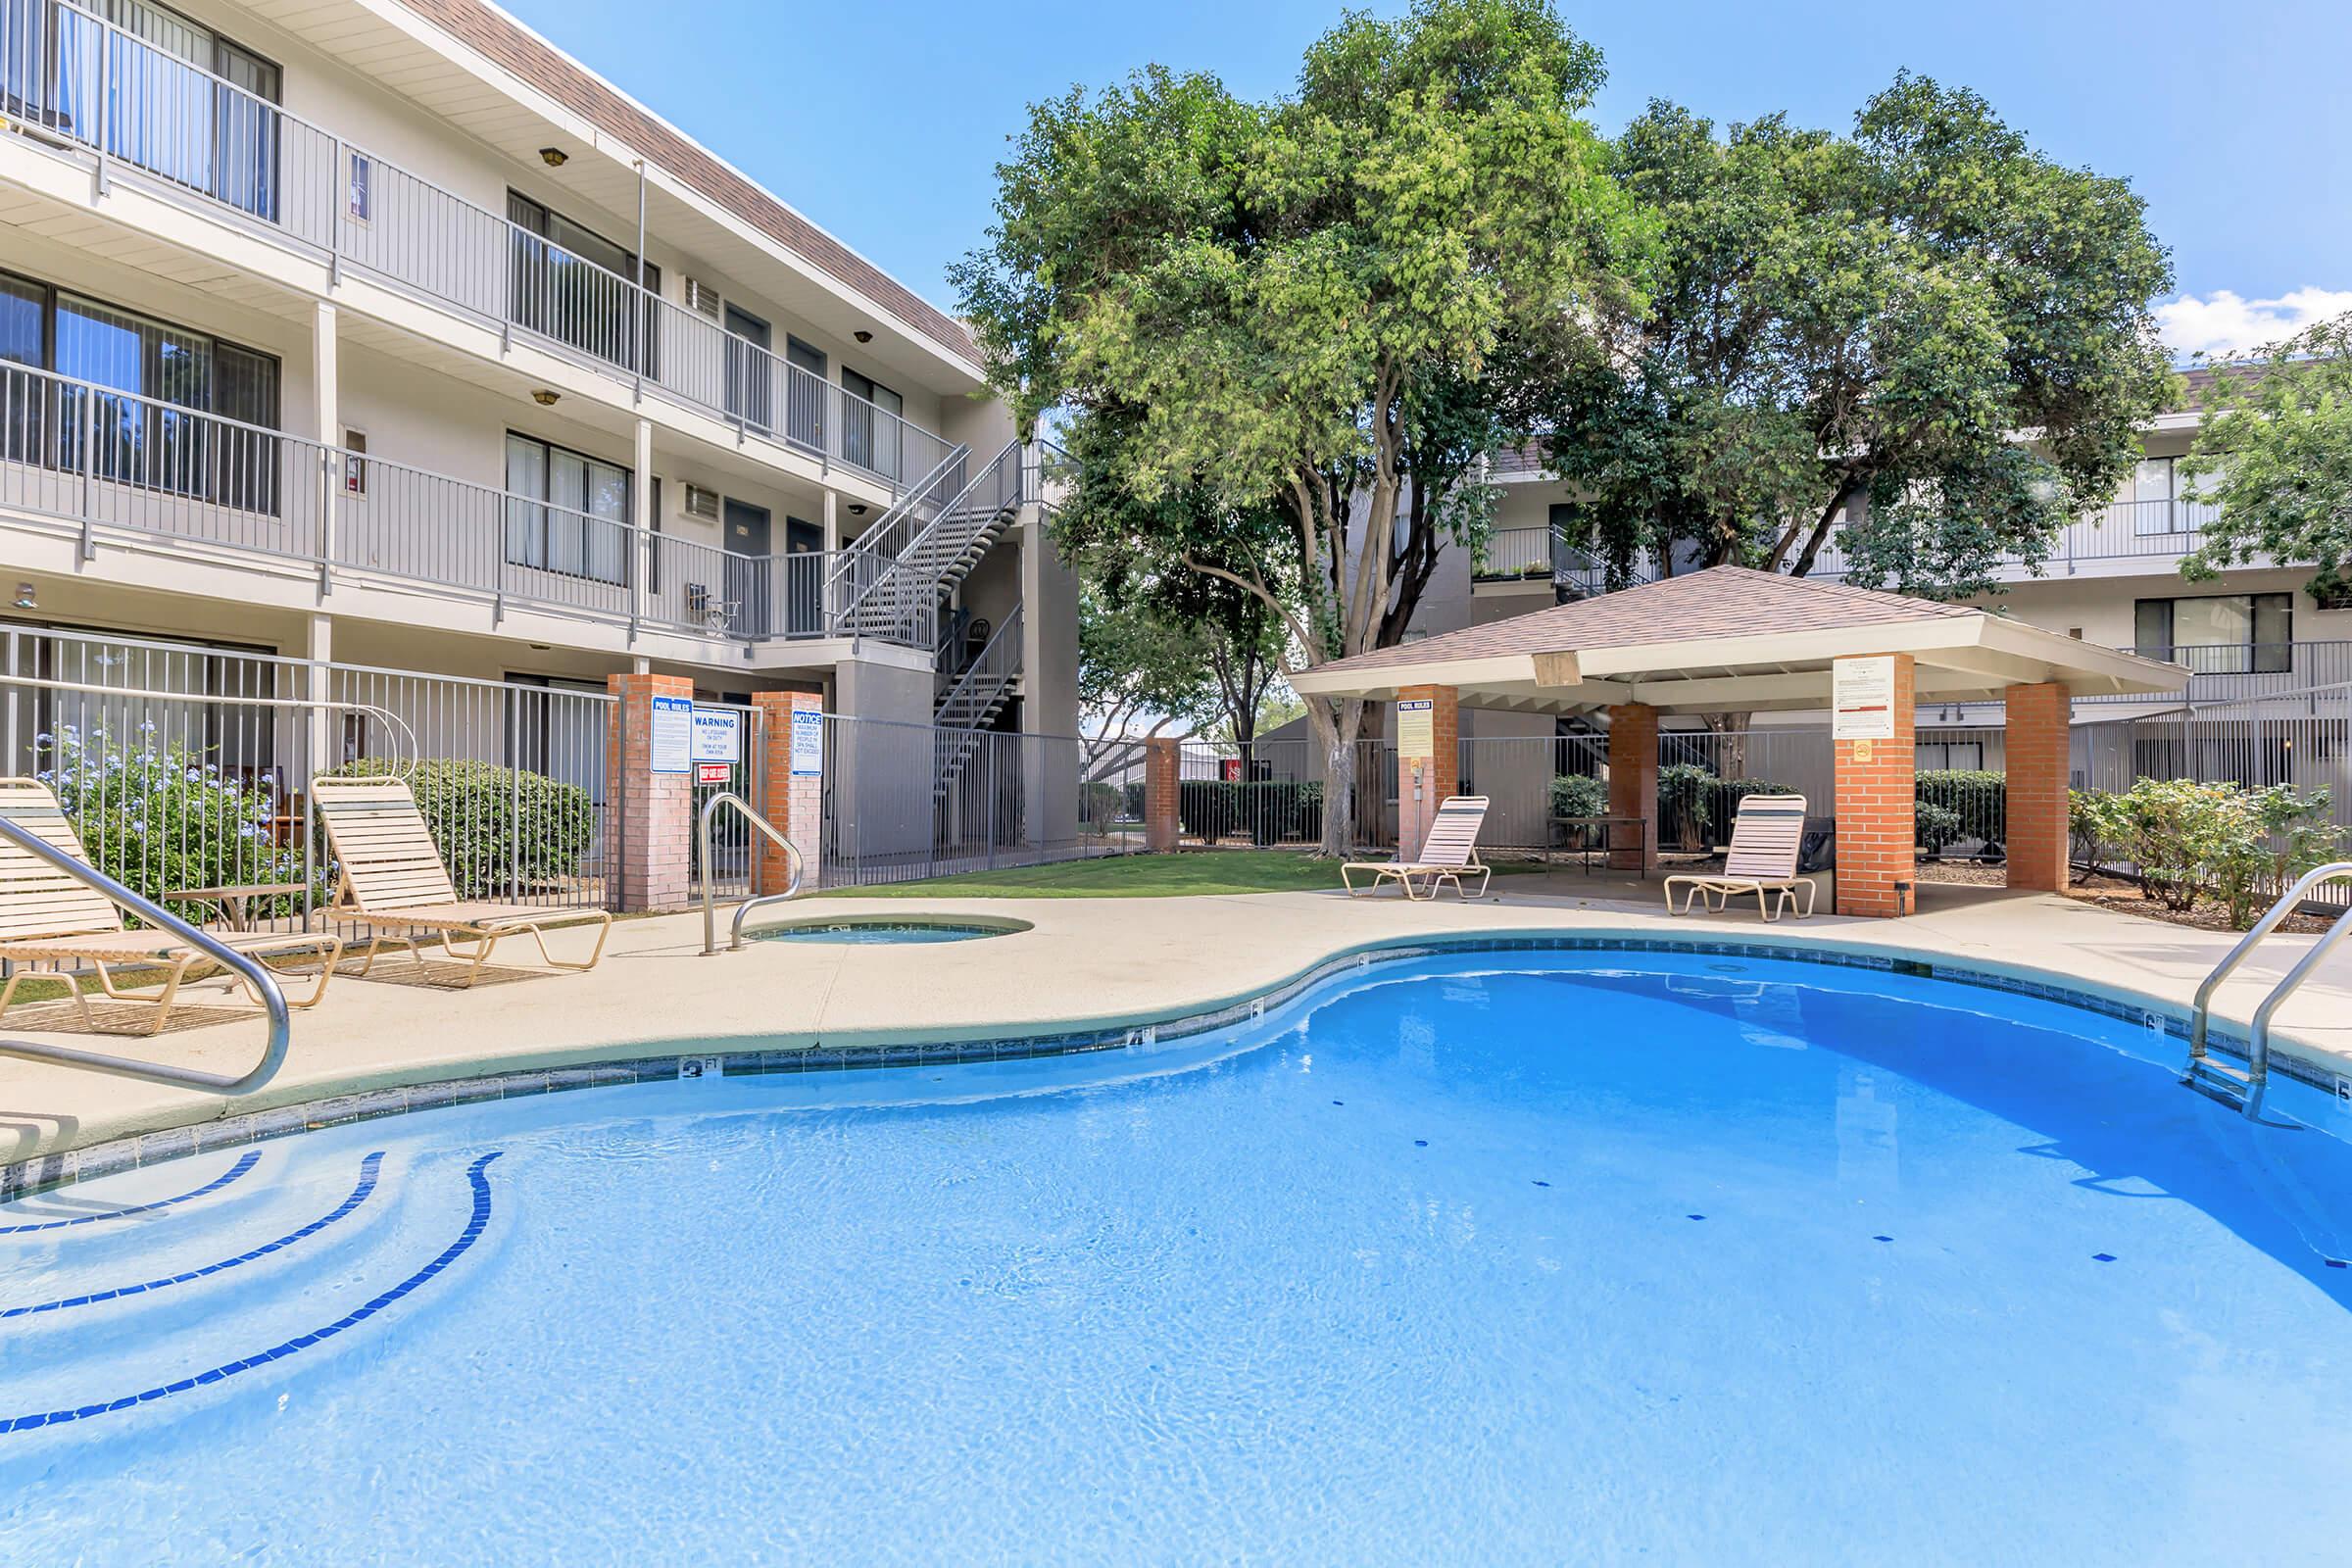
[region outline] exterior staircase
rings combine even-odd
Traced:
[[[1022,668],[1023,608],[1017,603],[968,664],[951,678],[943,677],[934,710],[935,760],[934,801],[944,800],[981,746],[990,726],[1013,697]]]
[[[1009,442],[974,473],[969,470],[969,453],[960,447],[844,552],[834,577],[832,625],[835,635],[882,637],[919,647],[933,647],[941,607],[1014,522],[1030,489],[1022,443]]]

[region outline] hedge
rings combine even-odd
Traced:
[[[484,761],[428,760],[405,766],[378,760],[352,762],[336,770],[336,776],[399,776],[409,783],[461,898],[475,899],[504,896],[511,887],[533,893],[577,873],[597,832],[597,810],[586,788]]]
[[[1958,839],[1977,838],[1984,842],[1984,858],[2001,859],[2006,839],[2006,801],[2005,774],[1994,770],[1936,769],[1918,772],[1915,783],[1917,844],[1932,855],[1939,855],[1943,846]]]
[[[1178,791],[1178,817],[1183,834],[1209,844],[1244,834],[1257,847],[1320,840],[1323,818],[1323,787],[1320,781],[1268,780],[1264,781],[1181,780]]]

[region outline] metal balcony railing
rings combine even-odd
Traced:
[[[351,578],[380,577],[608,622],[640,621],[731,640],[833,636],[847,603],[837,567],[842,551],[748,558],[704,542],[637,530],[633,523],[29,368],[0,362],[0,511],[74,527],[85,560],[94,554],[101,530],[259,555]],[[928,651],[936,644],[936,602],[917,602],[897,622],[873,625],[864,633]]]
[[[101,184],[123,172],[213,204],[266,236],[384,281],[512,334],[520,333],[618,379],[881,479],[896,489],[936,466],[953,444],[596,264],[350,141],[63,0],[10,0],[0,6],[0,115],[36,137],[94,153]]]
[[[2352,681],[2352,640],[2308,641],[2147,648],[2125,645],[2119,651],[2182,664],[2192,672],[2182,700],[2194,705],[2275,698],[2307,698],[2311,688],[2333,686]],[[2168,699],[2101,694],[2079,697],[2077,703],[2151,703]]]

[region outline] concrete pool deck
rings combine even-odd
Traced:
[[[970,942],[901,947],[752,942],[742,954],[702,956],[699,913],[618,921],[601,967],[583,975],[498,969],[470,992],[420,985],[396,958],[369,979],[339,977],[318,1008],[297,1015],[286,1064],[264,1090],[234,1099],[0,1055],[0,1166],[129,1137],[392,1087],[655,1056],[919,1041],[977,1040],[1108,1028],[1200,1015],[1266,993],[1358,948],[1435,937],[1602,935],[1762,942],[1978,967],[2077,990],[2154,1000],[2180,1009],[2235,938],[2124,915],[2055,896],[1930,887],[1923,913],[1898,921],[1820,917],[1763,925],[1753,912],[1667,919],[1657,905],[1602,897],[1627,891],[1568,875],[1498,877],[1494,898],[1467,904],[1304,893],[1129,899],[828,899],[796,911],[804,917],[988,914],[1031,923],[1033,929]],[[256,1060],[264,1033],[256,1014],[183,1004],[195,1023],[149,1039],[35,1029],[66,1014],[64,1003],[21,1006],[8,1017],[8,1035],[234,1074]],[[2352,1075],[2352,951],[2336,954],[2277,1018],[2277,1043],[2322,1070]],[[2241,1029],[2258,1001],[2316,939],[2276,936],[2220,995],[2218,1017]],[[142,1159],[198,1147],[194,1138],[143,1141]]]

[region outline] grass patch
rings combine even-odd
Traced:
[[[1339,864],[1292,850],[1231,850],[1123,856],[976,872],[908,882],[832,890],[819,897],[1126,898],[1173,897],[1337,890],[1341,885]],[[1507,864],[1496,866],[1496,875],[1540,866]]]

